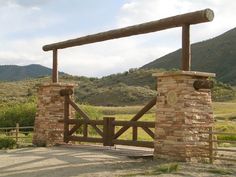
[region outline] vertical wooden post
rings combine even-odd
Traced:
[[[182,70],[186,71],[190,71],[191,69],[191,53],[190,36],[190,25],[188,24],[186,24],[182,26]]]
[[[69,134],[69,95],[65,95],[64,106],[64,142],[67,143],[69,142],[68,138]]]
[[[137,141],[138,130],[137,126],[133,126],[133,138],[132,136],[133,141]]]
[[[115,131],[115,127],[112,122],[116,120],[115,119],[114,117],[104,117],[103,119],[104,123],[103,128],[103,145],[106,146],[114,146],[113,140]]]
[[[52,81],[53,83],[57,83],[58,81],[58,54],[57,49],[54,49],[53,52],[53,60],[52,75]]]
[[[209,129],[209,160],[212,165],[213,163],[213,129],[211,126]]]
[[[19,135],[19,123],[16,123],[16,143],[18,143]]]
[[[83,129],[83,136],[87,138],[88,136],[88,124],[85,122],[83,126],[84,126]]]

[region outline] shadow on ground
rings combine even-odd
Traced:
[[[142,151],[128,150],[123,150],[123,151],[115,149],[91,147],[87,146],[79,146],[77,147],[63,147],[41,148],[27,148],[5,151],[0,151],[0,176],[9,177],[56,177],[97,176],[135,176],[141,174],[145,171],[152,170],[157,166],[167,163],[165,162],[148,160],[136,158],[127,158],[133,154],[142,154]],[[159,174],[162,176],[212,176],[218,175],[213,173],[207,173],[208,169],[216,168],[217,167],[207,164],[192,164],[180,163],[181,170],[173,174]],[[231,174],[227,176],[232,176],[236,175],[234,170]],[[231,168],[235,168],[234,164]]]

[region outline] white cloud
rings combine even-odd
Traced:
[[[52,0],[48,1],[44,0],[6,0],[0,1],[0,18],[1,30],[0,37],[1,41],[0,46],[0,64],[22,64],[38,63],[50,67],[52,61],[51,52],[42,52],[42,46],[46,44],[67,39],[72,36],[76,37],[83,32],[79,31],[68,35],[67,31],[59,35],[54,33],[54,31],[63,30],[65,19],[70,20],[64,17],[68,10],[68,7],[60,14],[56,9],[64,10],[59,6],[63,0],[58,1]],[[181,27],[160,32],[121,39],[63,50],[59,50],[59,69],[65,72],[76,75],[99,76],[107,75],[111,73],[122,72],[130,68],[139,67],[161,56],[177,49],[181,47]],[[111,28],[121,27],[149,21],[206,8],[210,8],[214,10],[215,14],[215,18],[213,22],[191,26],[191,42],[201,41],[217,35],[236,26],[236,21],[233,19],[236,14],[236,1],[232,0],[200,0],[196,1],[182,0],[128,0],[122,5],[116,17],[112,18],[117,21],[114,23],[107,22],[115,25],[109,27]],[[55,9],[48,11],[47,1],[51,3]],[[73,20],[71,27],[80,29]],[[93,24],[93,21],[86,22]],[[93,31],[89,28],[88,31]],[[105,26],[104,29],[109,28]]]
[[[60,23],[61,19],[49,14],[44,14],[44,11],[41,11],[41,8],[36,6],[29,7],[21,6],[17,4],[13,4],[6,6],[2,6],[0,9],[0,16],[1,30],[0,37],[10,37],[14,35],[18,37],[25,35],[25,33],[34,33],[37,31],[43,30],[58,23]],[[29,38],[26,35],[25,38]],[[5,39],[8,40],[10,39]]]
[[[207,8],[211,8],[215,13],[215,17],[213,22],[195,25],[191,26],[191,33],[192,33],[191,37],[193,42],[204,40],[215,36],[220,34],[225,31],[235,27],[236,25],[236,21],[232,19],[236,14],[235,10],[236,8],[236,0],[226,0],[228,1],[220,0],[200,0],[196,1],[182,0],[173,0],[169,1],[163,0],[152,0],[147,2],[146,0],[130,0],[122,6],[119,19],[118,26],[124,26],[153,20],[157,20],[163,18],[193,11],[195,11]],[[166,34],[173,37],[177,35],[171,32]]]
[[[170,49],[168,49],[159,46],[143,47],[140,41],[136,41],[133,39],[125,38],[127,39],[123,39],[112,41],[106,42],[99,44],[95,44],[64,50],[60,51],[59,58],[59,68],[63,70],[72,74],[76,74],[79,73],[83,75],[90,76],[102,76],[127,70],[132,67],[132,68],[139,67],[145,64],[151,58],[156,58],[158,53],[163,54]]]

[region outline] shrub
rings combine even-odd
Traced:
[[[26,103],[22,104],[16,104],[9,106],[5,106],[1,109],[0,110],[0,127],[15,127],[16,123],[19,123],[21,127],[22,126],[31,126],[35,123],[34,122],[36,111],[36,107],[35,103]]]
[[[0,137],[0,149],[9,149],[7,148],[11,149],[15,147],[16,145],[16,141],[14,139],[7,137]]]

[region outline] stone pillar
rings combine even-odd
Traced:
[[[157,78],[157,89],[158,93],[157,100],[155,133],[154,148],[154,158],[160,158],[168,160],[187,161],[196,161],[202,160],[202,156],[209,154],[208,147],[209,149],[208,143],[202,142],[200,141],[208,138],[209,135],[198,133],[202,131],[207,131],[206,126],[213,126],[213,113],[211,97],[211,89],[201,89],[197,90],[193,87],[193,83],[199,79],[203,81],[208,80],[209,77],[215,77],[215,74],[211,73],[196,72],[190,71],[176,71],[174,72],[166,72],[154,74]]]
[[[54,145],[58,143],[63,143],[63,136],[64,124],[57,121],[59,120],[63,120],[64,118],[64,97],[60,95],[60,90],[63,89],[68,88],[73,89],[75,85],[63,83],[65,84],[59,83],[47,83],[49,84],[44,84],[39,87],[38,92],[38,98],[36,115],[35,120],[34,129],[33,144],[37,145],[38,146],[50,146]]]

